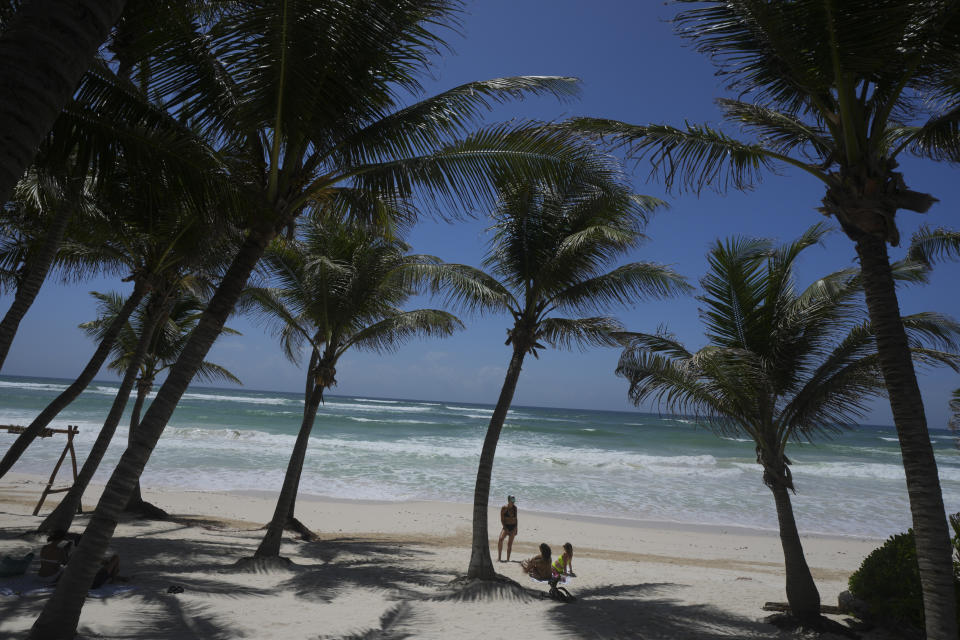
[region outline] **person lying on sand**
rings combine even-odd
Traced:
[[[526,573],[536,580],[547,581],[551,580],[551,561],[552,549],[545,543],[540,543],[540,555],[531,558],[521,562],[521,569]]]

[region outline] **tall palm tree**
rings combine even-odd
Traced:
[[[431,257],[407,254],[409,247],[398,239],[389,240],[358,227],[332,221],[307,223],[303,240],[277,244],[267,253],[266,264],[280,286],[273,288],[254,288],[248,292],[256,310],[280,323],[279,332],[285,354],[296,361],[304,346],[310,351],[310,360],[307,368],[303,418],[273,517],[255,554],[256,558],[279,557],[282,532],[293,515],[292,507],[299,483],[309,438],[324,392],[336,384],[336,366],[342,355],[352,349],[389,352],[413,337],[447,336],[462,326],[458,319],[445,311],[430,309],[404,311],[400,308],[417,290],[418,281],[425,277],[424,264],[443,269]]]
[[[630,381],[629,396],[636,405],[652,398],[664,403],[672,411],[694,414],[707,419],[706,424],[722,435],[745,435],[754,441],[765,484],[774,495],[786,572],[786,592],[792,614],[809,627],[820,623],[820,597],[806,562],[789,495],[795,490],[786,449],[789,442],[825,437],[855,425],[855,419],[864,415],[867,400],[884,392],[874,332],[859,304],[859,278],[851,271],[832,274],[799,291],[795,286],[794,263],[801,252],[819,242],[828,229],[819,223],[790,244],[774,248],[769,241],[738,238],[716,243],[708,255],[710,270],[701,282],[703,288],[701,316],[709,344],[693,353],[665,332],[633,335],[620,360],[616,373]],[[903,319],[914,335],[915,357],[960,367],[960,356],[920,347],[919,339],[928,336],[955,350],[960,324],[934,314],[922,314]]]
[[[142,305],[125,324],[113,348],[114,359],[108,366],[122,375],[120,387],[109,414],[74,483],[59,504],[38,527],[38,532],[49,533],[68,530],[81,503],[82,496],[105,455],[129,398],[130,391],[136,385],[137,395],[131,419],[129,439],[132,440],[140,410],[151,388],[154,377],[165,369],[168,363],[176,358],[203,307],[203,302],[180,282],[164,292],[154,292],[146,304]],[[97,339],[112,323],[122,307],[123,297],[117,294],[93,293],[100,302],[100,314],[96,320],[79,325],[89,335]],[[239,379],[223,367],[209,362],[203,362],[196,377],[203,381],[227,381],[240,384]],[[143,502],[142,498],[132,506],[137,510],[156,516],[165,515],[162,511]],[[225,327],[224,333],[237,333]],[[139,491],[135,491],[135,497],[139,498]]]
[[[677,14],[678,33],[711,59],[739,98],[717,100],[726,120],[743,128],[748,137],[739,138],[708,126],[637,125],[585,119],[577,127],[614,136],[635,160],[646,156],[668,185],[678,183],[683,187],[746,188],[756,183],[765,170],[790,166],[819,180],[826,190],[819,211],[836,218],[857,249],[870,317],[876,332],[882,369],[899,438],[909,494],[927,617],[927,636],[933,640],[955,640],[957,634],[948,531],[937,468],[889,264],[887,245],[900,242],[895,217],[899,210],[925,212],[936,200],[930,195],[909,189],[897,166],[901,154],[956,161],[960,156],[960,97],[954,77],[960,48],[960,5],[953,0],[677,0],[700,5]],[[753,102],[741,99],[752,92]]]
[[[58,252],[72,220],[84,217],[73,215],[89,203],[89,198],[82,186],[69,188],[84,180],[59,180],[35,171],[22,180],[15,191],[15,199],[0,209],[0,290],[7,289],[13,291],[13,300],[0,322],[0,371],[20,323],[35,299],[51,268],[55,266]]]
[[[32,0],[28,2],[8,2],[0,12],[0,84],[4,89],[0,98],[0,206],[8,200],[16,183],[26,171],[40,144],[52,127],[61,110],[70,100],[84,73],[93,61],[98,49],[123,11],[125,0]]]
[[[215,249],[236,243],[229,235],[231,228],[224,220],[196,211],[196,203],[178,191],[179,181],[170,182],[158,175],[145,172],[142,165],[130,163],[126,176],[113,171],[111,183],[98,194],[97,203],[103,215],[89,219],[82,238],[76,235],[63,241],[58,259],[63,269],[82,270],[98,269],[126,274],[124,279],[135,284],[124,306],[101,336],[97,348],[77,378],[43,410],[13,442],[0,460],[0,477],[6,474],[42,430],[86,388],[106,360],[129,317],[151,290],[174,286],[181,276],[204,261],[211,264],[218,256]]]
[[[565,348],[615,345],[621,326],[613,317],[585,315],[617,306],[628,307],[641,298],[669,296],[690,289],[683,278],[667,267],[649,262],[634,262],[606,271],[620,258],[639,245],[644,238],[641,229],[650,213],[662,203],[652,198],[632,194],[614,175],[590,176],[575,172],[552,182],[508,181],[500,187],[500,201],[493,215],[493,234],[483,270],[460,265],[452,278],[447,272],[436,277],[448,287],[450,301],[470,309],[506,312],[514,319],[506,343],[513,350],[502,388],[488,426],[481,453],[474,494],[472,548],[467,579],[497,580],[490,554],[487,516],[490,486],[496,447],[527,355],[549,346]],[[558,313],[573,314],[563,318]]]
[[[172,366],[183,349],[205,306],[203,299],[191,288],[181,288],[164,322],[157,328],[140,365],[136,381],[136,395],[131,414],[128,433],[128,445],[131,441],[138,426],[146,399],[153,389],[156,379]],[[115,351],[116,358],[109,366],[120,373],[125,362],[131,358],[136,348],[135,336],[144,334],[148,319],[137,313],[128,327],[132,330],[121,333],[118,343],[124,345],[123,349]],[[205,360],[199,367],[196,378],[204,382],[228,382],[241,385],[241,380],[225,367]],[[125,510],[155,517],[166,517],[165,512],[142,499],[139,482],[135,486]],[[241,335],[237,330],[224,326],[222,335]],[[80,326],[89,331],[99,331],[99,327],[90,322]],[[115,307],[115,301],[111,301],[111,307]]]
[[[404,93],[420,94],[419,74],[428,68],[431,55],[445,45],[436,30],[455,22],[461,4],[456,0],[356,0],[338,3],[288,1],[226,4],[215,13],[190,15],[191,5],[175,8],[180,14],[155,28],[136,33],[130,40],[152,75],[157,97],[186,120],[206,128],[208,139],[223,145],[233,181],[246,207],[246,235],[177,362],[173,365],[107,485],[78,549],[30,633],[36,639],[74,633],[86,594],[120,513],[175,407],[240,296],[251,273],[271,241],[307,210],[323,216],[348,209],[376,218],[379,212],[377,194],[388,194],[401,201],[417,190],[453,207],[489,198],[489,178],[508,172],[542,174],[581,157],[576,135],[550,127],[535,127],[522,123],[471,131],[490,105],[528,95],[573,96],[577,86],[571,78],[525,76],[474,82],[402,108]]]

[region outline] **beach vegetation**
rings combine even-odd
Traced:
[[[525,358],[548,347],[585,349],[600,346],[616,346],[621,324],[609,315],[587,315],[619,307],[631,307],[643,299],[668,297],[690,290],[684,278],[667,266],[650,262],[632,262],[616,266],[616,262],[646,240],[642,230],[649,217],[662,203],[654,198],[631,193],[613,167],[602,173],[574,169],[557,181],[504,180],[499,189],[500,200],[492,215],[492,238],[481,269],[459,264],[454,271],[437,275],[435,286],[447,286],[449,303],[472,311],[508,313],[512,320],[505,343],[512,350],[504,381],[484,438],[475,484],[471,557],[466,579],[493,580],[497,578],[490,555],[487,517],[491,477],[497,444],[511,405]]]
[[[833,273],[800,290],[795,283],[794,265],[802,252],[819,243],[829,230],[823,223],[812,226],[795,241],[779,246],[768,240],[737,237],[717,242],[708,255],[710,270],[702,279],[701,316],[709,343],[697,351],[690,351],[664,328],[655,333],[632,333],[615,372],[629,382],[628,396],[636,405],[652,399],[672,411],[695,415],[716,433],[752,439],[764,483],[773,493],[785,563],[786,591],[791,613],[805,625],[820,626],[820,597],[804,555],[790,496],[796,490],[786,449],[791,441],[813,441],[852,427],[867,408],[867,400],[885,393],[873,327],[865,316],[861,301],[861,275],[852,269]],[[943,363],[960,370],[960,356],[956,356],[960,326],[954,320],[931,312],[904,317],[916,359],[926,363]],[[905,265],[905,278],[917,276],[911,265]]]
[[[294,516],[295,500],[312,429],[325,392],[336,385],[337,366],[341,357],[350,350],[364,350],[382,354],[392,352],[411,339],[422,337],[446,337],[464,326],[454,315],[439,309],[404,310],[400,308],[422,287],[426,278],[442,273],[446,266],[434,257],[409,253],[409,246],[396,236],[388,238],[349,221],[312,218],[303,223],[296,238],[275,240],[264,257],[264,267],[277,286],[250,287],[245,293],[245,307],[275,328],[286,357],[299,363],[302,353],[309,353],[305,379],[303,416],[272,519],[253,558],[279,558],[282,534],[287,527],[308,531]]]
[[[924,627],[924,607],[914,534],[912,528],[905,533],[890,536],[883,544],[868,555],[849,579],[850,592],[865,603],[873,621],[889,627],[912,629],[918,636]],[[953,562],[954,584],[957,603],[960,606],[960,513],[950,515],[949,522],[954,533],[951,540],[954,550]]]
[[[910,189],[898,165],[902,155],[955,162],[960,156],[960,94],[956,80],[956,61],[960,52],[960,4],[952,0],[806,0],[776,1],[680,0],[686,6],[674,17],[677,33],[710,59],[735,97],[716,100],[726,122],[739,130],[734,134],[711,125],[690,123],[680,127],[660,124],[638,125],[589,118],[579,119],[572,126],[606,136],[633,160],[649,159],[653,173],[671,187],[696,191],[709,187],[719,191],[754,188],[765,172],[787,169],[818,180],[825,190],[818,211],[836,219],[857,250],[870,318],[876,329],[880,361],[900,442],[921,566],[927,615],[927,636],[932,640],[955,640],[957,635],[949,563],[950,547],[941,488],[906,329],[902,323],[887,247],[901,241],[895,215],[900,211],[925,212],[937,201],[933,195]]]

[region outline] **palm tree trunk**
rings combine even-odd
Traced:
[[[820,617],[820,596],[806,561],[794,516],[788,490],[782,483],[776,482],[770,487],[775,499],[781,543],[784,555],[786,579],[786,593],[791,612],[800,621],[814,621]]]
[[[126,0],[33,0],[22,3],[0,38],[0,125],[0,205],[7,202],[14,186],[26,170],[38,147],[71,97],[97,51],[122,13]]]
[[[153,379],[145,379],[141,377],[137,383],[137,393],[134,406],[131,413],[131,417],[128,434],[128,446],[132,445],[135,430],[139,424],[141,412],[146,398],[153,386]],[[125,508],[126,511],[139,511],[145,503],[142,498],[139,481],[137,481],[131,494],[131,496]]]
[[[254,555],[255,558],[270,557],[279,557],[282,534],[291,512],[291,508],[297,491],[310,436],[320,402],[322,398],[324,387],[316,384],[309,399],[305,405],[301,427],[288,465],[283,484],[273,517],[265,535]]]
[[[146,413],[135,434],[134,441],[125,451],[110,478],[80,542],[51,596],[31,630],[30,638],[37,640],[72,638],[88,591],[117,524],[117,520],[128,500],[131,492],[177,404],[218,336],[241,294],[251,273],[277,231],[271,226],[250,231],[197,324],[182,352]]]
[[[922,398],[917,381],[906,335],[902,322],[885,241],[863,233],[856,241],[870,319],[875,331],[880,363],[896,427],[902,455],[917,550],[917,555],[923,593],[926,632],[928,640],[957,640],[955,589],[952,568],[952,550],[936,463],[927,426]]]
[[[11,445],[0,461],[0,479],[6,474],[41,431],[88,386],[100,369],[110,352],[116,339],[130,315],[139,304],[147,290],[146,284],[137,278],[133,291],[111,324],[93,355],[77,379],[45,408],[17,438]]]
[[[13,302],[0,323],[0,369],[1,371],[6,358],[21,321],[32,304],[44,282],[60,246],[71,216],[71,208],[60,202],[42,245],[41,245],[34,255],[30,255],[25,262],[23,277],[18,283]]]
[[[498,401],[490,421],[483,445],[478,468],[474,497],[473,518],[472,552],[467,574],[467,579],[495,580],[496,576],[490,553],[487,515],[491,480],[495,453],[502,428],[516,389],[526,351],[521,345],[514,344],[513,354],[505,378]]]
[[[57,531],[67,531],[81,502],[82,496],[108,449],[127,403],[141,365],[160,319],[166,315],[157,308],[161,306],[168,307],[169,303],[162,300],[168,296],[154,294],[148,304],[145,315],[146,321],[134,352],[128,364],[114,401],[106,419],[74,483],[61,502],[44,520],[38,529],[39,532],[50,533]]]

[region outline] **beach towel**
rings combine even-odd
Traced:
[[[57,583],[48,578],[44,578],[34,575],[23,575],[0,580],[0,597],[7,597],[11,598],[50,594],[54,589]],[[108,583],[96,589],[91,589],[88,593],[88,597],[99,598],[106,598],[134,590],[136,587],[128,584]]]

